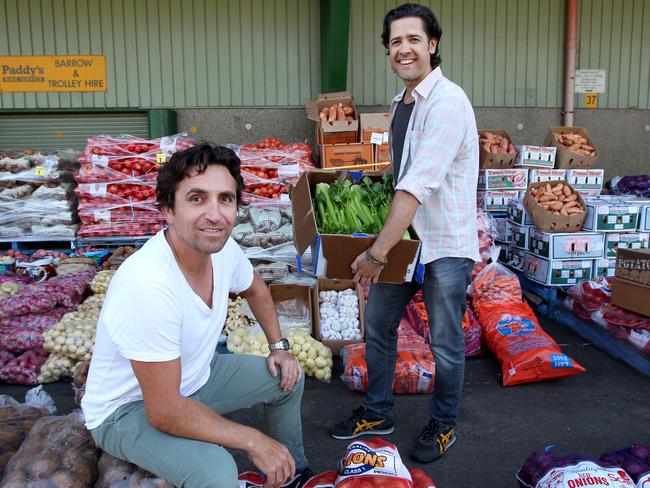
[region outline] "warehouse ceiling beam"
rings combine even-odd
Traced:
[[[321,93],[344,91],[347,87],[347,70],[350,20],[350,0],[320,0],[321,54]]]

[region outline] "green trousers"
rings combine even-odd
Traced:
[[[152,427],[146,416],[143,401],[136,401],[121,406],[99,426],[91,431],[93,437],[98,447],[116,457],[133,463],[172,483],[176,488],[238,488],[238,470],[232,455],[222,446],[206,442],[168,435]],[[287,447],[294,458],[298,472],[308,466],[304,453],[300,410],[304,379],[290,391],[286,392],[279,387],[280,373],[274,379],[268,371],[265,358],[249,355],[215,354],[208,382],[190,398],[204,403],[221,415],[259,404],[264,406],[265,433]]]

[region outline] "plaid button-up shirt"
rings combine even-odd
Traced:
[[[443,76],[439,66],[429,74],[413,91],[415,104],[407,130],[396,188],[412,194],[420,203],[412,224],[422,241],[421,263],[425,264],[443,257],[463,257],[480,261],[477,229],[476,204],[479,153],[477,128],[473,109],[469,100],[461,88]],[[404,95],[403,91],[393,99],[390,111],[392,121],[397,105]],[[389,136],[389,145],[393,142]]]

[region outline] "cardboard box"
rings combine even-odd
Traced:
[[[527,226],[534,225],[532,219],[526,210],[524,206],[522,198],[514,198],[509,200],[507,210],[508,219],[514,223],[520,225],[525,225]]]
[[[517,198],[520,196],[520,192],[516,190],[479,190],[477,193],[477,207],[489,212],[501,212],[505,213],[507,210],[509,200],[513,198]]]
[[[309,319],[310,333],[313,333],[313,316],[312,295],[310,287],[296,284],[269,284],[269,290],[275,305],[284,301],[295,299],[303,303],[309,315]]]
[[[576,190],[584,196],[591,197],[598,197],[602,192],[604,177],[604,169],[566,169],[566,181]]]
[[[642,231],[650,232],[650,200],[638,199],[637,201],[639,205],[639,211],[638,230],[644,232]]]
[[[633,231],[637,229],[640,209],[638,204],[632,204],[619,197],[602,196],[597,198],[589,198],[585,200],[587,211],[583,226],[584,230],[605,232],[624,231]]]
[[[650,317],[650,300],[647,299],[650,294],[650,286],[644,286],[637,283],[617,278],[611,279],[612,293],[612,298],[611,303],[615,305],[642,315]]]
[[[524,263],[527,252],[525,250],[517,248],[518,247],[508,246],[506,253],[506,260],[505,264],[509,266],[518,270],[523,270]]]
[[[359,142],[359,125],[358,114],[355,107],[353,98],[349,92],[336,92],[334,93],[320,94],[317,100],[313,100],[309,99],[305,100],[305,106],[308,118],[316,122],[316,145],[326,144],[349,143]],[[342,121],[326,122],[321,121],[319,115],[322,109],[327,108],[333,105],[337,105],[340,103],[347,107],[352,107],[354,120],[350,121]]]
[[[322,168],[358,169],[363,170],[374,170],[373,155],[373,145],[366,143],[351,143],[349,144],[328,144],[320,146],[321,163]]]
[[[520,225],[516,224],[512,222],[508,222],[508,227],[509,241],[511,246],[526,250],[528,250],[529,246],[530,232],[533,227]]]
[[[388,143],[374,146],[374,159],[373,161],[376,169],[381,170],[385,166],[391,164],[392,160]]]
[[[321,182],[330,183],[342,178],[352,178],[344,173],[319,170],[310,170],[303,173],[294,187],[291,188],[291,198],[293,218],[294,244],[300,257],[311,246],[311,253],[314,266],[314,274],[321,277],[344,279],[352,279],[352,272],[350,267],[355,258],[371,246],[376,236],[356,235],[319,234],[316,222],[313,200],[316,185]],[[403,239],[391,250],[387,257],[388,263],[384,268],[378,279],[383,282],[400,283],[411,280],[415,271],[421,243],[417,237],[417,233],[410,227],[409,232],[417,238],[409,240]],[[379,179],[382,175],[368,174],[371,179]]]
[[[591,279],[592,275],[592,260],[579,260],[561,261],[545,259],[527,253],[524,260],[523,271],[526,276],[533,280],[548,286],[567,286],[576,284],[578,281]]]
[[[548,184],[547,182],[531,183],[524,199],[524,205],[531,217],[535,225],[539,230],[543,231],[560,233],[567,232],[576,232],[581,230],[586,217],[586,213],[582,212],[566,216],[554,214],[546,210],[532,198],[531,190]],[[585,202],[579,193],[576,193],[578,201],[584,209],[585,207]],[[567,184],[565,180],[561,182]]]
[[[355,290],[359,301],[359,322],[362,338],[365,336],[365,326],[364,322],[365,310],[365,301],[361,285],[350,280],[319,278],[312,289],[312,302],[313,306],[312,313],[314,329],[313,330],[313,337],[332,350],[333,355],[339,355],[342,348],[347,345],[362,342],[364,340],[334,340],[322,339],[321,332],[320,318],[319,295],[320,291],[342,291],[350,288]]]
[[[650,287],[650,249],[633,250],[629,249],[621,249],[618,253],[616,265],[616,277],[631,282],[648,287]],[[644,299],[650,303],[649,295]]]
[[[526,145],[522,145],[520,146],[516,146],[517,152],[514,167],[540,168],[551,169],[555,168],[556,148],[554,147],[546,147]]]
[[[649,247],[650,233],[640,233],[635,232],[631,233],[606,233],[605,258],[616,258],[618,249],[643,249]]]
[[[359,115],[360,131],[360,141],[363,142],[370,143],[373,137],[373,133],[382,135],[382,143],[384,138],[387,143],[387,136],[390,126],[390,115],[387,113],[363,113]],[[377,134],[374,138],[378,138]]]
[[[489,152],[479,143],[479,167],[482,169],[493,169],[512,168],[517,154],[509,153],[504,153],[494,154]],[[507,132],[503,130],[496,130],[488,129],[488,130],[479,130],[479,136],[485,132],[489,132],[506,137],[511,144],[512,142],[511,138]]]
[[[523,168],[510,168],[508,169],[483,169],[479,170],[478,189],[485,190],[526,190],[528,183],[528,170]]]
[[[557,181],[565,180],[566,175],[566,171],[561,169],[529,169],[529,184],[532,183],[542,182]]]
[[[544,142],[545,146],[552,146],[557,148],[556,165],[557,169],[589,169],[597,159],[598,155],[598,151],[595,147],[592,141],[587,134],[587,130],[583,128],[571,127],[551,127],[551,128]],[[596,154],[592,156],[579,155],[568,150],[569,149],[555,140],[554,134],[567,134],[565,133],[575,134],[579,134],[587,139],[588,143],[595,149]]]
[[[589,233],[585,232],[573,233],[548,233],[540,231],[535,228],[530,228],[529,241],[529,251],[534,254],[548,259],[555,260],[600,259],[604,257],[604,235],[599,233]]]
[[[593,278],[600,277],[605,277],[610,278],[615,276],[616,263],[616,259],[607,259],[598,259],[594,260],[592,276]]]
[[[500,242],[509,243],[511,238],[511,235],[508,230],[508,222],[506,217],[494,217],[496,225],[496,229],[497,233],[496,241]]]

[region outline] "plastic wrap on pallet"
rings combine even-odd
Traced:
[[[634,176],[615,177],[610,180],[607,185],[612,193],[618,195],[634,195],[644,197],[650,197],[650,175],[638,175]]]

